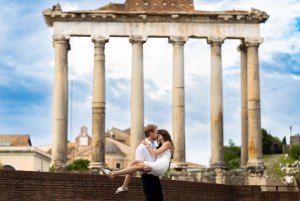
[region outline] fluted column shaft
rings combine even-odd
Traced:
[[[68,52],[70,49],[69,40],[69,36],[61,36],[54,35],[53,39],[55,51],[54,81],[53,102],[53,110],[52,141],[52,158],[51,165],[54,165],[56,171],[61,171],[66,168],[67,158],[67,142],[68,110]]]
[[[131,135],[130,139],[131,155],[131,159],[135,159],[135,152],[137,147],[140,143],[145,137],[144,132],[144,86],[143,63],[143,45],[146,41],[146,39],[142,37],[136,36],[130,36],[130,42],[132,45],[132,67],[131,100],[131,132],[130,130]]]
[[[92,137],[91,162],[90,166],[92,170],[95,169],[95,174],[101,167],[105,167],[105,44],[109,41],[101,38],[102,39],[91,39],[94,44],[94,69],[93,88],[93,92],[92,115]]]
[[[208,42],[211,46],[211,152],[211,159],[210,168],[226,168],[224,160],[223,135],[223,105],[222,82],[222,65],[221,50],[221,46],[224,40],[220,38],[208,38]]]
[[[261,171],[264,167],[262,156],[262,143],[261,124],[260,101],[260,91],[259,70],[259,66],[258,49],[259,45],[262,41],[262,39],[253,39],[247,40],[247,37],[245,41],[247,48],[247,84],[248,110],[248,160],[247,167],[254,171]]]
[[[244,43],[243,43],[238,47],[238,51],[242,52],[241,53],[241,102],[241,166],[244,167],[247,165],[248,159],[248,117],[247,96],[247,49]]]
[[[175,149],[174,157],[172,161],[174,163],[186,163],[185,140],[185,104],[184,81],[184,46],[186,39],[179,37],[170,37],[169,41],[173,46],[173,81],[172,104],[172,131],[173,141]]]

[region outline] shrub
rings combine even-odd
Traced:
[[[240,159],[241,149],[238,145],[237,147],[234,142],[230,139],[229,142],[229,146],[224,146],[224,159],[226,166],[230,169],[235,169],[239,168],[240,164]]]
[[[289,156],[297,160],[300,159],[300,144],[292,144],[294,145],[290,145],[292,146],[290,147],[288,152]]]
[[[73,164],[68,165],[68,170],[84,170],[82,171],[88,170],[89,165],[90,161],[85,159],[77,159],[79,160],[75,160]]]
[[[0,170],[4,170],[4,168],[1,162],[0,164]]]
[[[53,164],[53,165],[49,167],[49,172],[55,172],[55,164]]]

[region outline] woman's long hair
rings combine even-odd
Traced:
[[[173,143],[170,135],[167,130],[163,129],[159,129],[158,132],[158,134],[162,135],[163,138],[166,143],[168,140],[171,144],[174,150],[174,148]],[[160,143],[158,143],[158,147],[156,148],[159,148],[163,145]]]

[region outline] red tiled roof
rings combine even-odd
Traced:
[[[28,146],[28,147],[32,146],[30,138],[30,135],[0,135],[0,141],[4,141],[6,140],[10,142],[9,144],[11,144],[8,146]]]

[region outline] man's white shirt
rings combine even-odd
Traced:
[[[145,145],[141,144],[137,147],[136,152],[136,160],[147,161],[152,162],[156,161],[156,157],[152,155],[151,154]],[[156,145],[155,147],[155,142],[151,143],[148,139],[145,139],[145,140],[149,145],[150,146],[155,150],[157,150]]]

